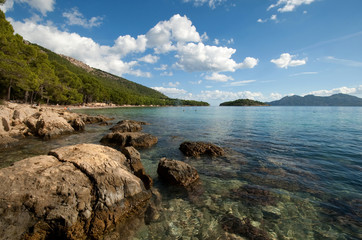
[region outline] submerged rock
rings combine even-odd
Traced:
[[[269,191],[260,187],[251,185],[246,185],[242,186],[237,189],[232,189],[230,192],[230,198],[239,200],[250,205],[260,205],[265,206],[272,205],[276,205],[277,201],[277,197],[275,196]]]
[[[100,115],[96,116],[90,116],[83,114],[82,113],[81,117],[83,121],[87,124],[91,124],[98,123],[104,125],[108,125],[108,121],[112,120],[112,118],[108,118],[104,116]]]
[[[122,148],[129,146],[133,146],[135,148],[146,148],[150,147],[154,145],[158,142],[158,138],[152,135],[147,133],[135,132],[113,132],[106,135],[102,138],[100,142],[104,144],[114,146],[114,145],[119,147]]]
[[[49,156],[39,156],[25,159],[16,163],[11,167],[0,169],[0,190],[1,194],[0,203],[0,232],[3,239],[101,239],[103,235],[120,223],[125,223],[127,218],[146,210],[151,193],[145,189],[143,182],[130,171],[125,155],[111,148],[99,145],[89,144],[79,144],[79,145],[64,147],[51,151]]]
[[[237,234],[241,236],[246,237],[251,240],[266,240],[270,239],[268,236],[267,232],[264,231],[253,226],[248,218],[246,218],[242,220],[238,218],[231,214],[227,214],[221,219],[220,223],[223,229],[227,232]]]
[[[187,156],[195,157],[199,157],[201,155],[218,156],[222,156],[226,154],[222,148],[211,143],[201,142],[184,142],[180,145],[179,149]]]
[[[121,120],[123,121],[119,121],[116,125],[109,129],[113,132],[138,132],[142,130],[142,125],[147,125],[147,123],[145,122],[141,122],[130,120]]]
[[[171,160],[166,158],[162,158],[159,163],[158,166],[157,172],[160,178],[172,184],[184,186],[187,186],[193,183],[198,179],[199,179],[199,176],[195,168],[186,163],[176,160]]]

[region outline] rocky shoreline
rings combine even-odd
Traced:
[[[67,108],[53,107],[34,106],[26,104],[17,104],[8,102],[0,106],[0,149],[16,146],[21,139],[32,136],[47,140],[64,134],[69,134],[78,131],[83,131],[86,124],[93,123],[107,124],[110,119],[103,116],[91,116],[70,112]]]
[[[0,239],[123,239],[123,229],[134,229],[162,218],[162,196],[153,185],[153,180],[144,169],[138,149],[151,147],[159,142],[156,137],[142,131],[142,126],[149,123],[129,120],[122,120],[108,130],[112,131],[103,137],[98,144],[78,144],[54,149],[47,154],[24,159],[0,170]],[[15,146],[20,139],[32,136],[47,140],[62,135],[84,130],[87,124],[96,123],[108,126],[109,119],[102,116],[90,116],[73,113],[63,108],[33,107],[28,105],[8,104],[0,108],[1,119],[0,132],[2,148]],[[194,202],[203,194],[199,174],[194,167],[182,161],[160,158],[157,170],[159,180],[168,185],[176,185],[186,190],[191,196],[196,195]],[[250,237],[256,236],[260,239],[268,239],[267,235],[255,228],[246,220],[241,220],[229,214],[224,217],[220,223],[226,234],[234,234]],[[179,148],[184,155],[196,159],[203,155],[214,157],[225,156],[225,151],[218,146],[205,142],[183,142]],[[244,196],[241,188],[240,195]]]

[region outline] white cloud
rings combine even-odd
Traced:
[[[178,82],[170,82],[169,81],[168,86],[172,87],[176,87],[180,85],[180,82],[176,81]]]
[[[269,101],[272,101],[281,99],[283,96],[282,94],[278,93],[271,93],[269,99]]]
[[[335,88],[331,90],[323,90],[313,91],[309,93],[303,95],[303,96],[313,94],[311,95],[322,96],[329,96],[335,94],[341,93],[346,94],[350,94],[361,95],[362,93],[362,85],[358,85],[360,86],[349,88],[350,87],[345,87]]]
[[[113,47],[100,45],[95,42],[90,38],[83,37],[75,33],[70,33],[61,31],[55,27],[50,25],[40,25],[30,21],[20,22],[10,19],[11,22],[16,32],[21,34],[28,41],[33,42],[59,53],[78,59],[93,67],[119,75],[128,74],[141,77],[151,77],[150,73],[134,69],[138,65],[137,61],[124,62],[121,58],[127,53],[134,51],[141,51],[144,50],[136,44],[136,48],[132,43],[137,41],[128,36],[117,39],[116,43]],[[123,41],[123,44],[120,43],[119,39],[127,39],[131,41]],[[120,50],[120,45],[124,46],[124,48]]]
[[[271,19],[269,20],[278,21],[277,19],[277,15],[273,15],[269,18]]]
[[[77,8],[72,8],[70,11],[66,12],[63,13],[63,18],[64,16],[67,20],[67,24],[70,25],[78,25],[86,28],[90,28],[98,26],[100,26],[102,23],[103,18],[101,17],[92,17],[92,18],[88,20],[84,17],[82,13],[79,12]]]
[[[245,80],[243,81],[237,81],[228,83],[228,86],[243,86],[250,83],[255,82],[257,81],[255,80]]]
[[[215,38],[214,43],[215,45],[219,45],[220,43],[219,39]]]
[[[186,45],[182,45],[178,47],[178,53],[176,56],[178,59],[176,66],[181,69],[189,72],[202,71],[220,72],[227,71],[233,72],[238,69],[245,68],[253,68],[257,65],[258,61],[257,59],[249,57],[245,58],[244,63],[236,63],[231,57],[236,51],[235,49],[224,47],[205,45],[202,43],[194,44],[196,43],[189,43]]]
[[[291,59],[295,57],[295,55],[291,55],[288,53],[285,53],[281,54],[279,59],[273,59],[270,61],[276,65],[276,66],[280,68],[284,68],[286,69],[289,67],[293,67],[303,65],[305,65],[307,60],[305,59],[297,60],[293,60]]]
[[[293,77],[294,76],[308,75],[311,75],[318,74],[318,72],[303,72],[299,73],[289,75]]]
[[[169,76],[169,77],[173,76],[173,72],[169,71],[171,72],[164,72],[159,75],[161,76]]]
[[[168,67],[168,65],[167,64],[163,64],[158,68],[153,68],[158,71],[163,71],[167,69]]]
[[[174,87],[173,88],[157,87],[151,87],[151,88],[164,94],[169,97],[174,98],[180,98],[184,99],[191,98],[192,94],[188,93],[186,90],[182,89],[178,89]]]
[[[178,14],[176,14],[167,21],[160,21],[157,25],[150,29],[146,35],[147,39],[148,39],[147,46],[154,49],[156,53],[165,53],[176,49],[173,43],[173,41],[184,43],[187,42],[200,42],[201,38],[199,34],[196,30],[196,27],[192,25],[192,22],[185,16],[181,16]]]
[[[6,12],[13,9],[13,7],[14,3],[18,4],[20,3],[24,3],[29,5],[30,7],[35,9],[42,13],[42,15],[46,15],[48,13],[46,12],[51,12],[54,10],[55,0],[7,0],[3,6],[0,6],[0,9],[5,12]]]
[[[123,57],[132,52],[143,52],[146,50],[146,46],[147,40],[145,36],[146,35],[140,35],[136,38],[138,39],[131,37],[130,35],[127,35],[123,36],[119,36],[115,42],[114,46],[110,49],[115,53],[120,53]]]
[[[209,7],[213,9],[217,8],[215,7],[217,6],[227,1],[228,0],[182,0],[185,2],[193,2],[195,6],[201,6],[205,4],[208,4]]]
[[[159,57],[158,56],[154,56],[154,55],[149,54],[145,56],[138,59],[140,61],[141,61],[152,64],[156,63],[159,59]]]
[[[232,38],[228,40],[227,39],[227,44],[233,44],[234,43],[234,39]]]
[[[328,62],[332,62],[335,63],[340,64],[351,67],[362,67],[362,62],[352,60],[336,58],[332,56],[329,56],[324,59],[328,61]]]
[[[267,22],[267,19],[264,20],[260,18],[256,21],[259,23],[263,23]]]
[[[219,72],[215,72],[210,76],[205,76],[205,79],[208,80],[216,81],[221,82],[226,82],[230,80],[235,80],[230,76],[228,76],[223,74],[217,73]]]
[[[202,82],[202,80],[198,80],[200,81],[191,81],[190,83],[193,85],[200,85]]]
[[[226,101],[240,99],[253,99],[251,100],[263,99],[263,94],[259,92],[242,91],[238,92],[231,92],[225,91],[215,90],[213,91],[201,91],[201,93],[195,96],[197,100],[208,101],[212,100],[215,101],[215,100],[222,101]]]
[[[295,10],[295,8],[300,6],[301,5],[308,5],[314,2],[316,0],[278,0],[278,2],[269,6],[268,9],[269,10],[276,7],[281,7],[277,9],[280,12],[290,12]]]
[[[31,19],[25,19],[23,22],[11,20],[16,32],[23,36],[27,40],[39,44],[51,50],[80,60],[93,67],[119,75],[128,74],[139,76],[150,77],[151,73],[136,69],[139,61],[150,63],[156,63],[161,57],[149,54],[142,57],[135,55],[145,52],[148,48],[153,48],[156,54],[175,51],[176,63],[172,66],[190,72],[198,71],[217,72],[233,72],[239,69],[248,68],[254,68],[258,63],[258,59],[250,57],[245,58],[243,62],[239,63],[232,59],[232,55],[237,51],[233,48],[205,45],[195,27],[187,17],[177,14],[166,21],[160,21],[144,35],[139,35],[135,37],[128,35],[118,37],[114,42],[113,46],[103,45],[98,44],[91,38],[83,37],[78,34],[60,30],[50,23],[47,25],[41,25],[35,18]],[[65,15],[71,23],[90,27],[96,23],[95,21],[86,20],[82,14],[74,8],[73,11]],[[165,71],[168,67],[167,65],[162,65],[154,70]],[[132,53],[131,60],[124,61],[123,58]],[[171,71],[162,73],[162,75],[171,76],[174,74]],[[232,43],[234,39],[230,39],[228,43]],[[208,35],[203,34],[204,37]]]

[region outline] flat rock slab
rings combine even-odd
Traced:
[[[181,161],[168,159],[166,158],[162,158],[159,163],[158,166],[157,172],[160,178],[167,182],[171,184],[184,186],[188,186],[200,178],[195,168],[186,163]]]
[[[200,155],[219,156],[224,156],[225,154],[224,150],[220,147],[211,143],[201,142],[184,142],[180,145],[179,149],[187,156],[196,157],[202,156]]]
[[[0,169],[0,190],[1,194],[0,201],[0,236],[5,239],[101,239],[104,234],[118,223],[125,222],[128,217],[146,210],[147,203],[151,197],[151,192],[146,190],[140,178],[134,175],[130,169],[125,156],[121,153],[109,147],[92,144],[80,144],[52,150],[48,156],[39,156],[25,159],[16,163],[11,167]]]

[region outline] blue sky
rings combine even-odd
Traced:
[[[293,94],[301,95],[312,94],[326,96],[336,93],[345,93],[362,97],[362,0],[356,0],[157,0],[87,1],[49,0],[8,0],[1,8],[6,14],[8,20],[13,24],[15,31],[31,42],[39,44],[56,52],[70,56],[82,61],[93,67],[104,70],[160,91],[171,97],[206,101],[214,105],[224,101],[246,98],[264,101],[269,101]]]

